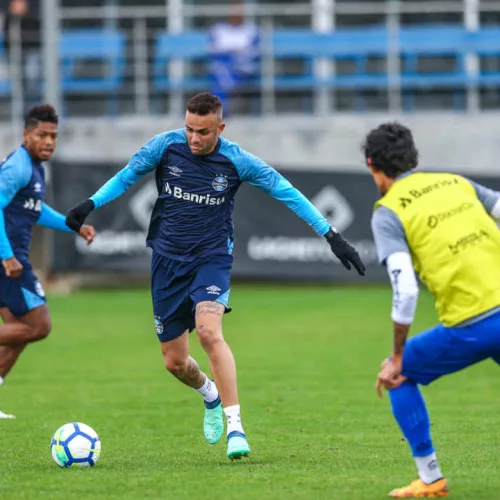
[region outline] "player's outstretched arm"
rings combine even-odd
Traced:
[[[41,213],[39,218],[37,224],[51,229],[66,232],[73,232],[67,225],[65,221],[65,216],[54,209],[45,203],[43,203]],[[82,225],[79,232],[79,235],[86,240],[88,244],[92,243],[95,237],[95,230],[92,226],[86,225]]]
[[[347,242],[335,228],[330,227],[329,223],[309,200],[286,179],[274,169],[258,158],[245,152],[239,167],[240,178],[250,184],[260,188],[284,203],[298,216],[310,225],[317,233],[325,238],[329,244],[332,251],[346,269],[350,270],[352,265],[360,275],[365,276],[365,266],[355,248]]]
[[[73,232],[66,224],[65,220],[65,216],[54,209],[48,205],[44,202],[42,205],[41,213],[39,218],[37,222],[38,225],[52,229],[64,232]]]
[[[165,149],[169,142],[169,136],[167,132],[166,134],[157,135],[137,152],[133,156],[127,166],[110,179],[93,195],[88,199],[81,202],[69,210],[66,216],[66,224],[72,230],[79,233],[82,226],[85,220],[91,212],[107,204],[121,196],[124,193],[136,182],[142,177],[156,168],[160,162]]]

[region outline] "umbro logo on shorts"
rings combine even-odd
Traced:
[[[207,293],[209,294],[220,295],[220,293],[222,290],[218,287],[214,285],[211,286],[206,288]]]

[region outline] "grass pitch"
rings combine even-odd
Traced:
[[[51,297],[54,331],[48,339],[28,348],[0,391],[0,410],[17,415],[17,420],[0,421],[0,499],[231,499],[383,499],[389,490],[417,478],[411,455],[391,415],[387,396],[381,401],[375,395],[375,377],[383,357],[389,353],[392,343],[389,288],[357,288],[250,286],[234,286],[231,301],[234,311],[225,318],[225,333],[237,360],[243,422],[253,451],[249,459],[232,463],[225,458],[225,441],[212,447],[204,442],[202,427],[203,407],[201,396],[177,382],[164,369],[154,327],[148,290],[80,292],[68,297]],[[443,472],[448,476],[452,499],[500,499],[499,452],[500,379],[497,365],[490,361],[443,379],[424,390],[433,425],[433,436]],[[77,420],[91,425],[101,436],[103,451],[98,464],[90,470],[59,469],[50,458],[49,438],[61,424]],[[414,333],[435,324],[436,318],[430,296],[422,293]],[[206,371],[207,361],[193,334],[191,351]]]

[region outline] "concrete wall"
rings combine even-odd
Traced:
[[[366,133],[378,124],[392,118],[386,115],[368,114],[364,115],[339,115],[327,118],[319,118],[299,116],[281,116],[274,118],[236,118],[228,120],[224,136],[239,143],[243,147],[271,164],[289,168],[308,168],[318,170],[333,170],[366,171],[360,146]],[[412,128],[420,153],[421,160],[420,164],[423,169],[450,170],[466,174],[500,174],[498,163],[500,156],[500,113],[485,113],[474,116],[447,114],[406,115],[398,119]],[[154,135],[163,131],[183,126],[183,118],[159,117],[151,118],[129,117],[111,121],[99,120],[62,120],[60,141],[57,154],[59,159],[87,161],[117,160],[125,164],[130,156]],[[5,154],[20,142],[18,137],[14,137],[12,126],[3,124],[0,128],[0,143],[1,153]]]

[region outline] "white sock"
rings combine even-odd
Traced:
[[[4,380],[0,375],[0,385],[2,385],[4,381]]]
[[[207,403],[210,403],[216,400],[219,396],[217,388],[214,382],[207,377],[206,377],[205,381],[201,388],[195,390],[202,395]]]
[[[414,457],[419,473],[420,479],[426,484],[430,484],[438,480],[443,478],[443,476],[438,463],[436,453],[433,453],[429,455],[424,457]]]
[[[235,405],[224,408],[224,412],[226,416],[227,422],[227,435],[234,431],[240,432],[244,434],[243,428],[241,423],[240,410],[240,405]]]

